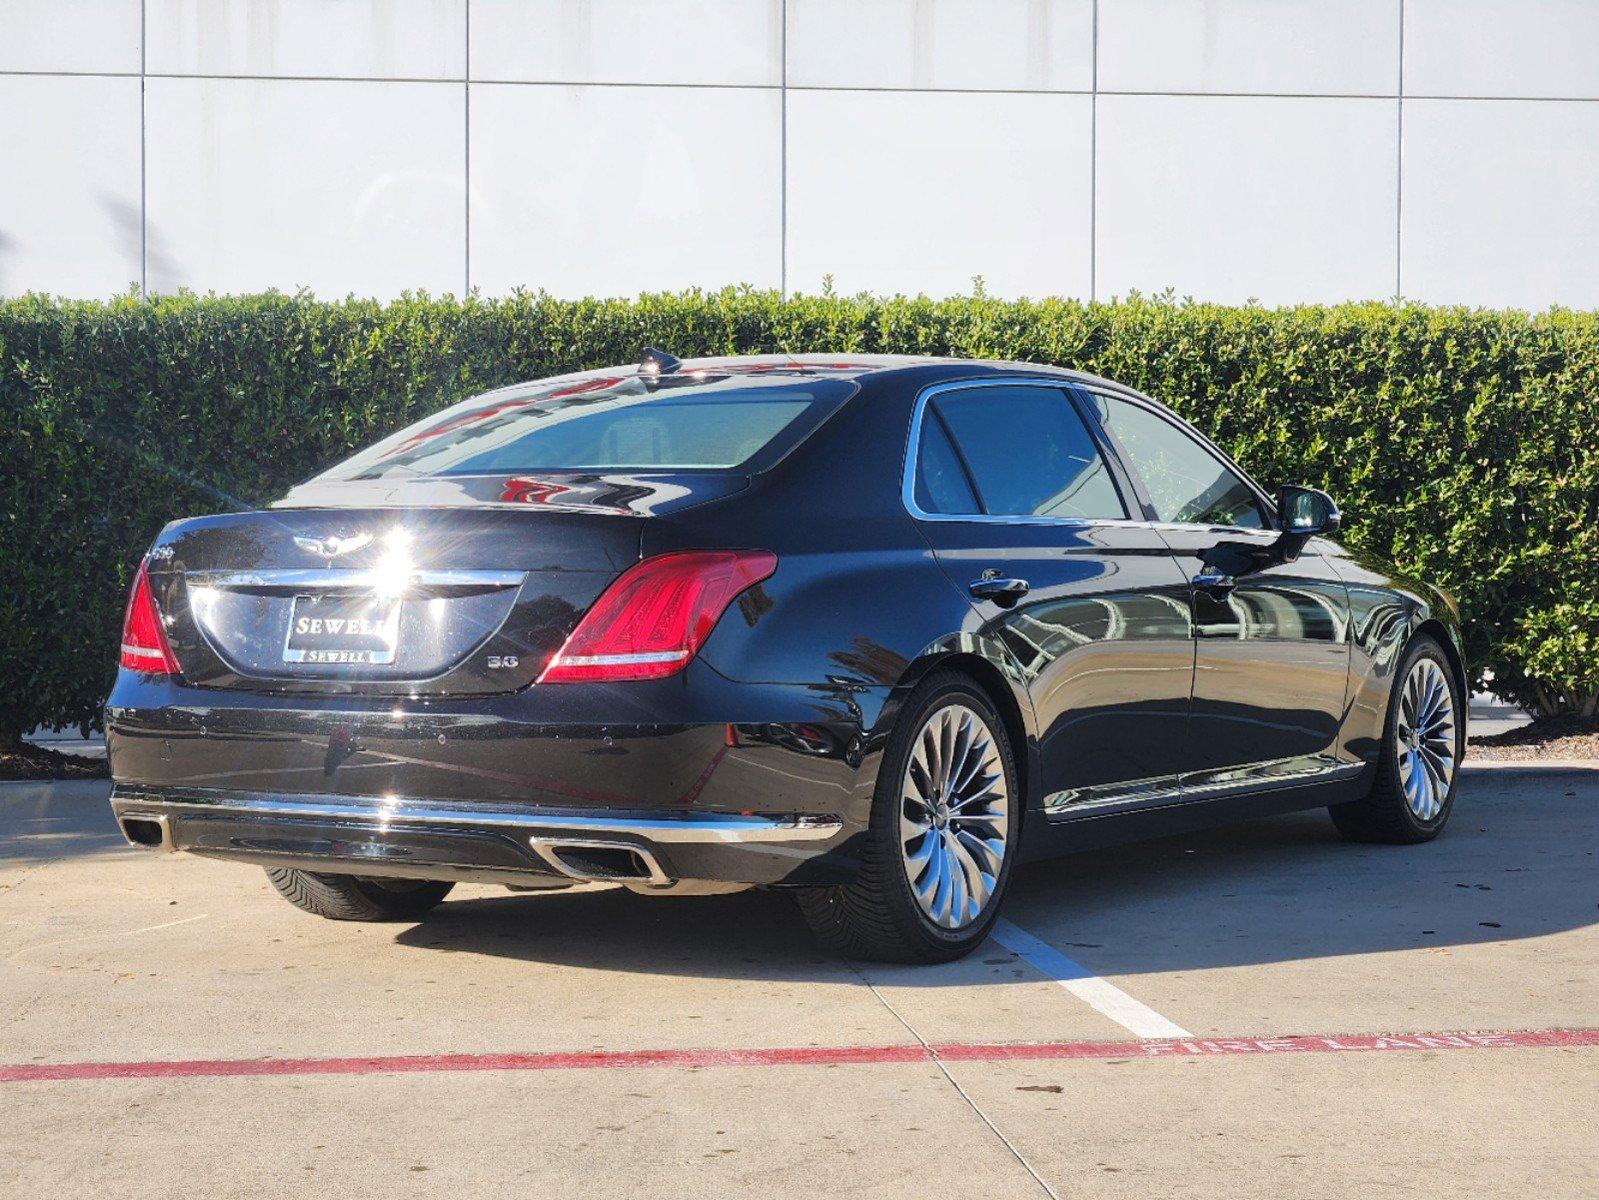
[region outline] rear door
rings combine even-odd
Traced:
[[[1241,786],[1337,769],[1334,751],[1343,716],[1349,663],[1349,604],[1346,587],[1313,541],[1294,563],[1273,563],[1266,554],[1278,537],[1275,519],[1260,493],[1211,447],[1152,406],[1119,394],[1095,393],[1095,411],[1134,474],[1134,481],[1188,580],[1196,640],[1193,703],[1181,764],[1188,789]]]
[[[930,391],[918,406],[906,501],[948,579],[973,598],[973,630],[1001,641],[1027,686],[1039,727],[1042,781],[1047,807],[1056,815],[1135,804],[1173,793],[1189,703],[1193,665],[1187,583],[1160,537],[1142,520],[1129,517],[1130,496],[1096,441],[1083,412],[1058,382],[1017,379],[944,386]]]

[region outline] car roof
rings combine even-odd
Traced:
[[[1125,385],[1082,371],[1050,364],[952,357],[840,352],[697,357],[683,360],[673,373],[678,375],[704,371],[722,374],[742,374],[765,379],[813,377],[819,375],[856,381],[881,380],[900,374],[915,374],[918,385],[992,375],[1021,374],[1052,377],[1089,386],[1103,386],[1122,392],[1134,392]],[[647,373],[638,364],[598,368],[521,382],[497,389],[482,395],[510,398],[520,392],[543,388],[557,381],[606,381],[620,383]]]

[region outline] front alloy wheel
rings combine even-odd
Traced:
[[[800,890],[796,899],[819,940],[849,957],[916,963],[945,962],[964,956],[982,942],[996,918],[1014,856],[1020,816],[1014,761],[1005,726],[987,695],[968,676],[942,671],[924,680],[906,699],[886,745],[857,878],[848,885]]]
[[[1422,656],[1413,663],[1401,694],[1396,733],[1396,745],[1400,781],[1409,810],[1422,822],[1435,819],[1450,791],[1456,767],[1455,746],[1455,710],[1449,679],[1435,660]]]
[[[1395,673],[1376,776],[1367,797],[1330,806],[1329,812],[1340,833],[1353,840],[1410,845],[1430,840],[1442,830],[1452,810],[1464,746],[1464,728],[1459,715],[1463,699],[1460,682],[1440,642],[1425,633],[1411,642]]]

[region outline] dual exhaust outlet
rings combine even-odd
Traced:
[[[125,839],[132,847],[153,851],[172,852],[176,850],[168,817],[164,814],[150,814],[130,813],[119,816],[118,825]]]
[[[617,882],[637,893],[651,895],[717,895],[747,890],[747,884],[697,880],[675,880],[666,873],[654,853],[647,847],[635,843],[595,839],[579,839],[533,836],[528,839],[532,848],[551,868],[577,882]]]

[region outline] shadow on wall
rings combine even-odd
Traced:
[[[112,227],[115,241],[133,261],[139,261],[142,256],[146,280],[169,280],[179,277],[179,268],[166,252],[162,239],[152,230],[147,229],[139,206],[109,193],[102,193],[97,200]]]
[[[15,239],[0,228],[0,298],[4,298],[10,294],[8,282],[8,261],[13,249],[17,244]]]

